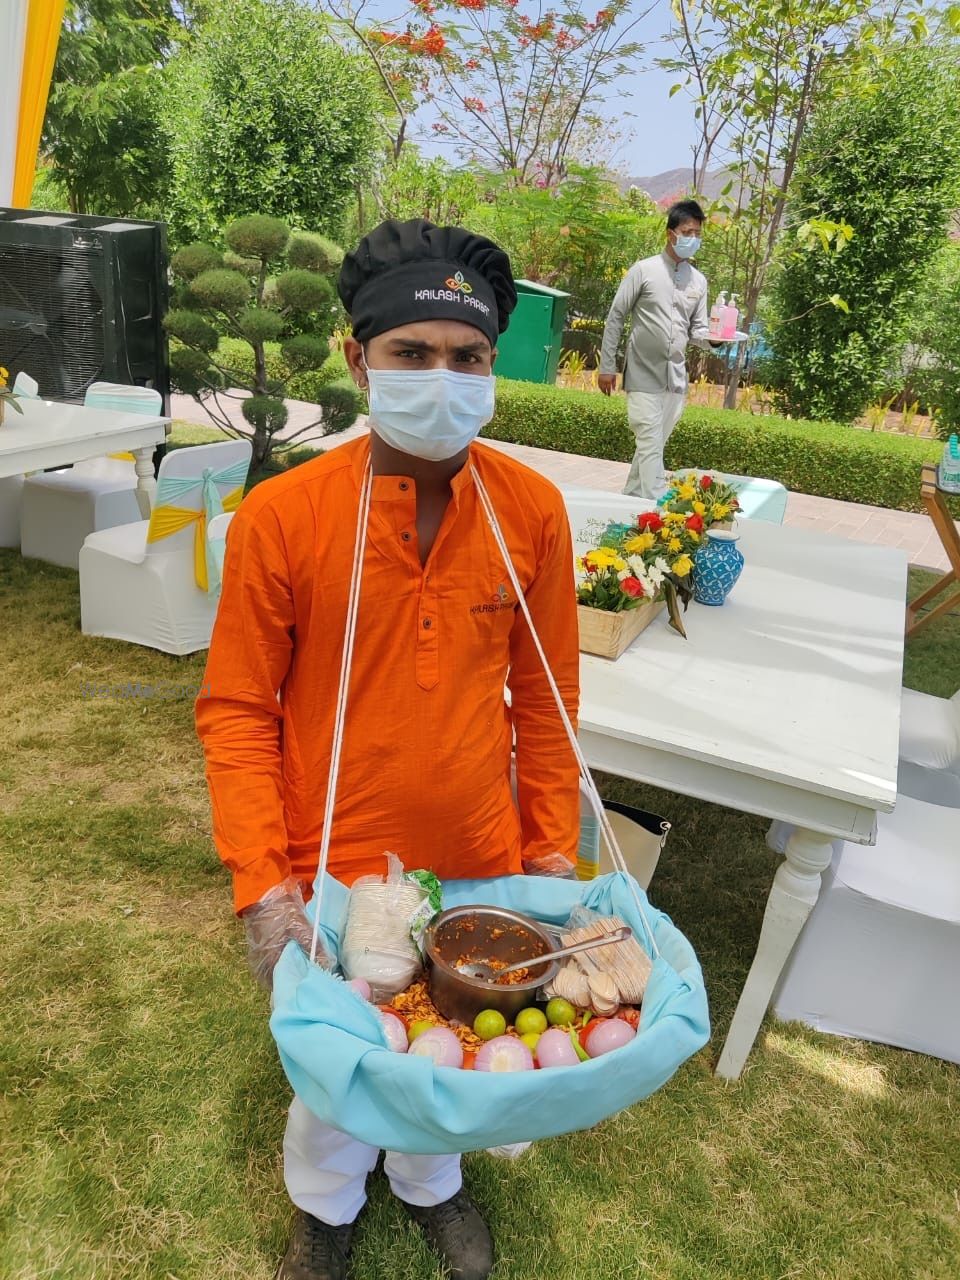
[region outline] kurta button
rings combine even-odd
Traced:
[[[432,622],[430,618],[424,618],[422,624],[425,629],[429,629],[432,625]]]
[[[399,482],[399,489],[405,493],[409,488],[409,483],[403,480]]]
[[[411,538],[411,533],[405,530],[401,534],[402,541],[409,542]]]

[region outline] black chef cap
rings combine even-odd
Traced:
[[[439,319],[456,319],[475,326],[495,345],[498,335],[506,329],[517,299],[509,256],[489,239],[458,227],[438,227],[422,219],[400,222],[393,219],[382,223],[361,240],[356,249],[344,258],[338,285],[339,295],[352,320],[354,336],[361,342],[409,322]]]

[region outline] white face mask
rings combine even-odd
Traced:
[[[674,245],[674,251],[679,259],[688,259],[694,257],[701,247],[701,237],[694,235],[677,235]]]
[[[371,425],[385,442],[400,451],[425,460],[438,461],[452,458],[466,448],[493,417],[495,397],[493,375],[453,373],[445,369],[427,370],[381,370],[367,366]]]

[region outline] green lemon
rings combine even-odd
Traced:
[[[529,1032],[519,1036],[524,1045],[525,1043],[532,1053],[535,1053],[538,1042],[540,1038],[540,1033],[533,1032]]]
[[[413,1022],[410,1027],[408,1033],[408,1041],[411,1043],[421,1034],[431,1028],[435,1024],[425,1019],[421,1019]]]
[[[506,1030],[506,1022],[502,1014],[495,1010],[488,1009],[483,1011],[476,1016],[473,1026],[474,1033],[481,1039],[485,1041],[491,1040],[504,1034]]]
[[[516,1032],[522,1037],[528,1033],[538,1035],[547,1029],[548,1021],[542,1010],[534,1007],[528,1007],[518,1013],[515,1020]]]
[[[570,1002],[560,997],[553,997],[546,1006],[546,1018],[548,1023],[553,1026],[568,1026],[572,1024],[576,1016],[576,1010]]]

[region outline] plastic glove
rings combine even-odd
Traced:
[[[313,927],[306,915],[303,895],[300,883],[291,877],[269,890],[258,902],[241,913],[247,937],[249,965],[257,981],[269,991],[272,987],[273,971],[287,942],[294,939],[309,958],[312,940]],[[315,960],[324,969],[332,969],[333,963],[318,941]]]
[[[535,875],[559,878],[575,878],[575,863],[563,855],[556,853],[551,853],[528,859],[522,859],[523,872],[528,875]]]

